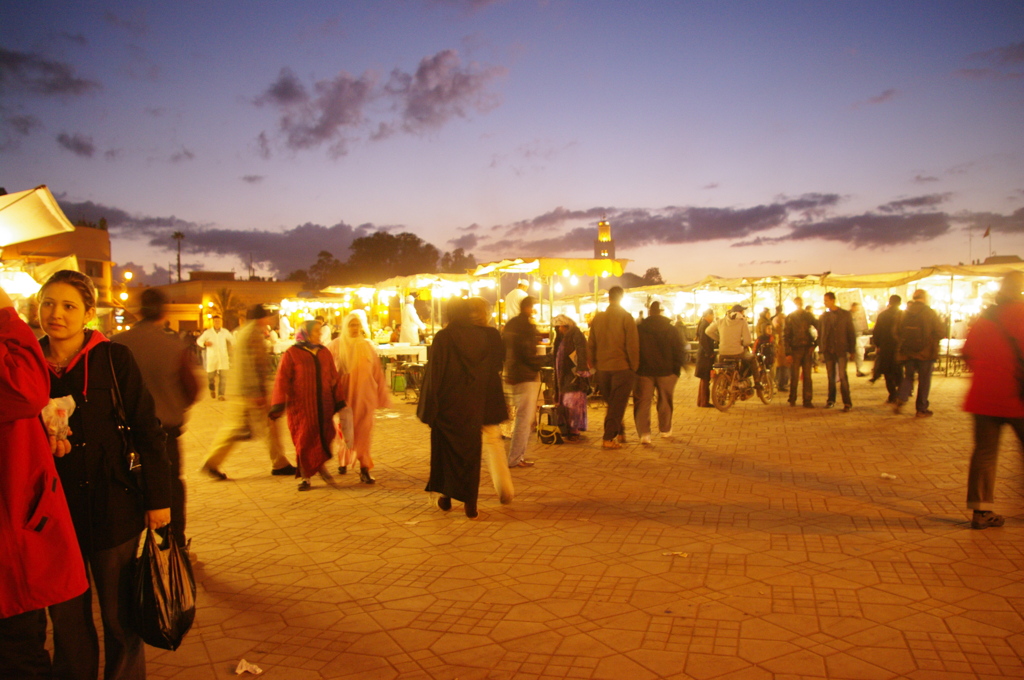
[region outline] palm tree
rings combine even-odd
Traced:
[[[177,241],[177,270],[178,282],[181,282],[181,242],[185,237],[184,233],[180,231],[175,231],[171,237]]]
[[[234,295],[230,289],[223,288],[216,291],[212,298],[216,310],[223,318],[225,327],[232,329],[235,327],[234,322],[246,311],[247,307],[244,301]]]

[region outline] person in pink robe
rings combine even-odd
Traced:
[[[360,482],[373,485],[375,478],[369,473],[374,466],[371,450],[375,410],[390,407],[391,401],[380,361],[373,344],[369,339],[369,331],[365,313],[361,310],[355,310],[344,318],[340,336],[331,342],[330,346],[340,378],[343,397],[351,413],[351,430],[339,452],[339,472],[343,474],[358,459],[360,468]]]
[[[301,326],[296,336],[296,343],[283,354],[275,379],[270,416],[273,420],[287,412],[288,425],[296,451],[298,466],[297,476],[303,478],[298,487],[300,491],[309,490],[311,476],[317,472],[330,486],[335,484],[326,467],[325,462],[332,457],[331,442],[335,435],[333,415],[345,406],[342,388],[331,353],[319,343],[320,322],[308,321]]]

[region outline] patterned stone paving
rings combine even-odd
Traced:
[[[148,651],[150,677],[197,680],[232,677],[241,657],[260,666],[270,678],[542,679],[549,678],[730,680],[1024,678],[1024,472],[1015,444],[1004,438],[997,502],[1009,519],[1004,529],[971,531],[963,505],[972,421],[959,410],[966,379],[937,377],[933,386],[933,419],[896,416],[882,404],[885,389],[854,378],[852,413],[743,402],[726,413],[694,407],[696,380],[683,378],[676,391],[675,438],[641,447],[635,435],[622,451],[603,451],[597,429],[579,444],[530,447],[537,467],[514,471],[517,499],[501,507],[485,473],[481,493],[482,521],[468,521],[458,505],[448,514],[432,509],[423,490],[428,472],[428,430],[414,418],[414,406],[402,402],[379,416],[376,432],[377,485],[361,486],[355,474],[339,477],[340,490],[315,480],[313,491],[299,494],[294,480],[271,477],[264,447],[247,441],[225,463],[230,482],[215,482],[195,474],[223,414],[223,403],[204,401],[197,406],[183,443],[189,472],[189,517],[199,588],[197,624],[178,652]],[[814,375],[818,406],[823,405],[824,375]]]

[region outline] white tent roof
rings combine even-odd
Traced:
[[[72,232],[75,228],[64,214],[50,191],[44,184],[34,189],[0,196],[0,247],[64,232]]]

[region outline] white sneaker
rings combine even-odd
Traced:
[[[640,439],[640,443],[646,445],[652,444],[651,443],[651,436],[649,435],[643,435]]]
[[[673,436],[673,434],[672,430],[668,430],[670,431],[661,432],[660,435],[662,438],[666,438],[666,439],[674,437]]]

